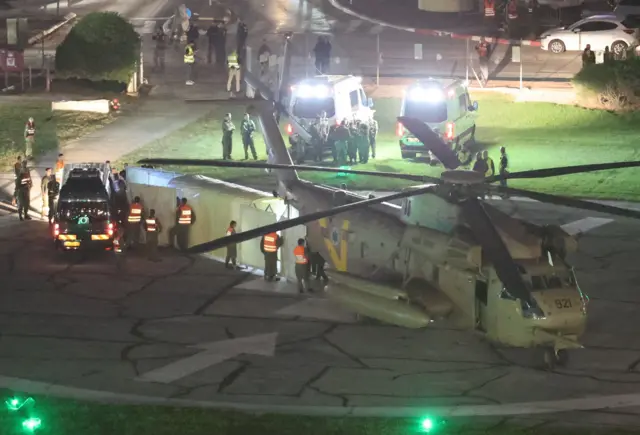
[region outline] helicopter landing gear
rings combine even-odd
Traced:
[[[548,370],[552,370],[558,367],[565,367],[568,361],[568,350],[564,349],[544,348],[544,360],[545,366]]]

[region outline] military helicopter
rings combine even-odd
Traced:
[[[274,107],[286,114],[285,108],[273,100],[270,90],[248,72],[244,79],[268,100],[254,104],[270,155],[269,163],[182,159],[144,159],[138,163],[150,164],[255,168],[274,170],[278,181],[278,195],[300,212],[300,216],[191,247],[191,253],[203,253],[300,225],[306,225],[309,245],[329,262],[330,283],[324,288],[327,296],[360,315],[407,328],[421,328],[442,317],[456,317],[461,325],[499,344],[520,348],[538,347],[542,349],[545,363],[549,368],[567,363],[568,350],[582,347],[578,341],[586,326],[588,298],[579,288],[572,268],[565,260],[566,254],[577,250],[576,240],[557,226],[542,227],[508,216],[480,199],[489,194],[529,197],[538,201],[640,219],[640,212],[582,200],[489,184],[504,179],[540,178],[618,168],[639,167],[640,162],[609,163],[533,170],[488,177],[473,171],[458,169],[461,164],[454,152],[427,125],[415,119],[400,116],[399,122],[429,148],[445,168],[440,178],[415,175],[310,166],[294,166],[274,117]],[[411,180],[422,184],[392,194],[369,198],[343,190],[312,183],[298,178],[298,171],[339,172]],[[391,203],[402,199],[402,206]]]

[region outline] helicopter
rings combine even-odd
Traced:
[[[191,253],[203,253],[301,225],[306,225],[308,244],[327,261],[329,281],[324,290],[328,297],[359,315],[406,328],[423,328],[442,318],[455,318],[461,326],[497,344],[520,348],[541,348],[545,366],[551,369],[568,362],[568,350],[582,348],[579,339],[586,329],[588,298],[581,290],[566,255],[577,250],[577,241],[558,226],[539,226],[503,213],[483,200],[486,195],[504,195],[526,197],[542,202],[639,219],[640,212],[578,199],[491,184],[502,180],[540,178],[640,166],[640,162],[619,162],[532,170],[490,176],[463,169],[458,157],[433,130],[417,119],[399,116],[398,121],[422,142],[445,167],[440,177],[312,166],[294,166],[276,121],[275,110],[289,115],[266,87],[248,71],[244,78],[265,100],[251,105],[250,111],[257,114],[270,155],[268,163],[258,163],[212,160],[151,158],[138,161],[145,164],[254,168],[274,171],[278,182],[277,195],[299,211],[299,217],[248,230],[188,248]],[[347,173],[408,180],[421,184],[388,195],[369,197],[299,179],[298,171]]]

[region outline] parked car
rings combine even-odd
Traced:
[[[618,54],[637,42],[637,31],[639,27],[627,20],[620,20],[613,15],[595,15],[580,20],[569,26],[557,28],[544,32],[541,36],[541,48],[557,54],[567,51],[583,51],[588,43],[594,51],[602,51],[607,45],[614,54]]]

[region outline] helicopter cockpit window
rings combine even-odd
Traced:
[[[537,291],[549,289],[571,287],[575,286],[575,281],[571,275],[571,274],[563,275],[550,275],[530,276],[525,281],[531,291]]]

